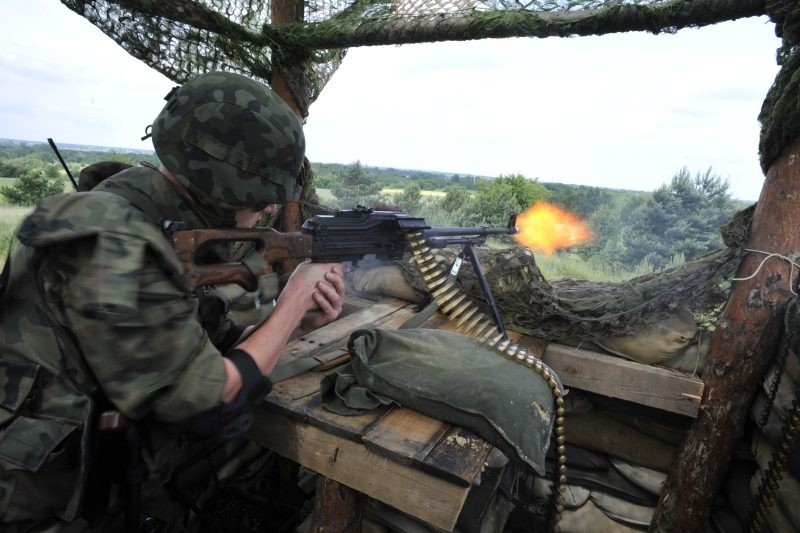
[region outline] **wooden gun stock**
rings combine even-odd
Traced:
[[[174,231],[171,239],[173,247],[186,272],[193,288],[205,285],[235,283],[250,291],[257,289],[259,276],[276,272],[283,282],[303,259],[324,262],[358,261],[368,255],[374,255],[379,259],[400,259],[408,249],[407,235],[423,235],[427,245],[433,247],[460,245],[466,250],[475,245],[483,244],[489,235],[516,233],[515,217],[510,218],[508,228],[475,227],[469,228],[431,228],[423,218],[409,216],[405,213],[378,211],[360,207],[352,210],[342,210],[333,215],[316,215],[305,222],[301,232],[282,233],[270,228],[239,229],[206,229]],[[242,263],[223,263],[205,264],[197,260],[214,242],[252,242],[266,263],[266,267],[254,272]],[[476,257],[472,257],[473,264],[479,269]]]
[[[275,272],[282,276],[289,276],[298,262],[311,257],[313,235],[300,233],[283,233],[268,228],[244,229],[230,228],[232,229],[210,229],[177,231],[172,234],[172,244],[178,258],[184,266],[188,278],[193,288],[205,285],[235,283],[248,290],[256,290],[258,286],[257,276]],[[216,242],[255,242],[256,250],[265,260],[267,267],[257,272],[252,272],[242,263],[198,264],[196,260],[203,248]]]

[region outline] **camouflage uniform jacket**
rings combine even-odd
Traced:
[[[92,421],[100,408],[97,398],[106,398],[132,420],[151,420],[163,425],[178,424],[219,404],[225,377],[222,359],[197,320],[197,300],[186,283],[182,268],[156,223],[163,218],[183,221],[188,228],[204,227],[202,217],[192,212],[162,176],[153,169],[138,167],[124,171],[90,192],[59,195],[42,200],[17,233],[22,244],[12,255],[9,281],[0,303],[0,523],[52,518],[69,521],[79,516],[88,471],[87,458],[92,437]],[[149,464],[151,475],[166,481],[171,473]]]

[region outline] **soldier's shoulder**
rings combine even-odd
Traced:
[[[25,246],[42,251],[59,250],[58,260],[72,261],[60,252],[66,248],[73,251],[71,244],[86,239],[92,239],[96,244],[86,250],[79,260],[88,268],[87,272],[102,273],[106,282],[103,286],[97,285],[91,274],[86,277],[86,293],[103,292],[102,298],[109,299],[110,292],[118,295],[128,287],[128,295],[134,298],[136,286],[131,284],[143,265],[144,250],[153,253],[157,260],[158,269],[164,271],[174,283],[182,289],[187,287],[183,269],[175,254],[169,241],[158,226],[124,197],[110,192],[92,191],[62,194],[43,199],[23,222],[17,236]]]
[[[124,198],[112,193],[97,191],[61,194],[49,197],[40,201],[29,216],[24,219],[17,235],[20,241],[29,246],[44,246],[54,243],[95,235],[99,233],[116,233],[142,237],[148,239],[159,233],[156,227],[137,209]]]

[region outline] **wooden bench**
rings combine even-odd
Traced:
[[[356,416],[341,416],[328,411],[320,404],[320,380],[329,371],[307,371],[277,383],[258,411],[251,435],[256,442],[336,482],[384,503],[440,529],[452,531],[471,487],[479,482],[480,474],[492,446],[478,436],[463,428],[451,425],[403,407],[384,407]],[[702,391],[702,381],[667,369],[637,364],[620,358],[551,343],[545,348],[543,360],[556,371],[565,385],[689,416],[696,416]],[[286,346],[278,366],[303,358],[344,350],[351,331],[361,328],[397,328],[415,314],[414,308],[406,302],[390,299],[374,302],[347,298],[352,313]],[[447,329],[451,327],[443,315],[435,314],[421,327]],[[516,340],[526,342],[525,338],[515,334]]]

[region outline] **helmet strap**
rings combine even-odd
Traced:
[[[187,204],[203,223],[208,228],[223,226],[227,227],[235,224],[235,212],[227,210],[221,210],[205,202],[194,194],[182,183],[162,164],[158,170],[170,183],[179,195],[185,200]]]

